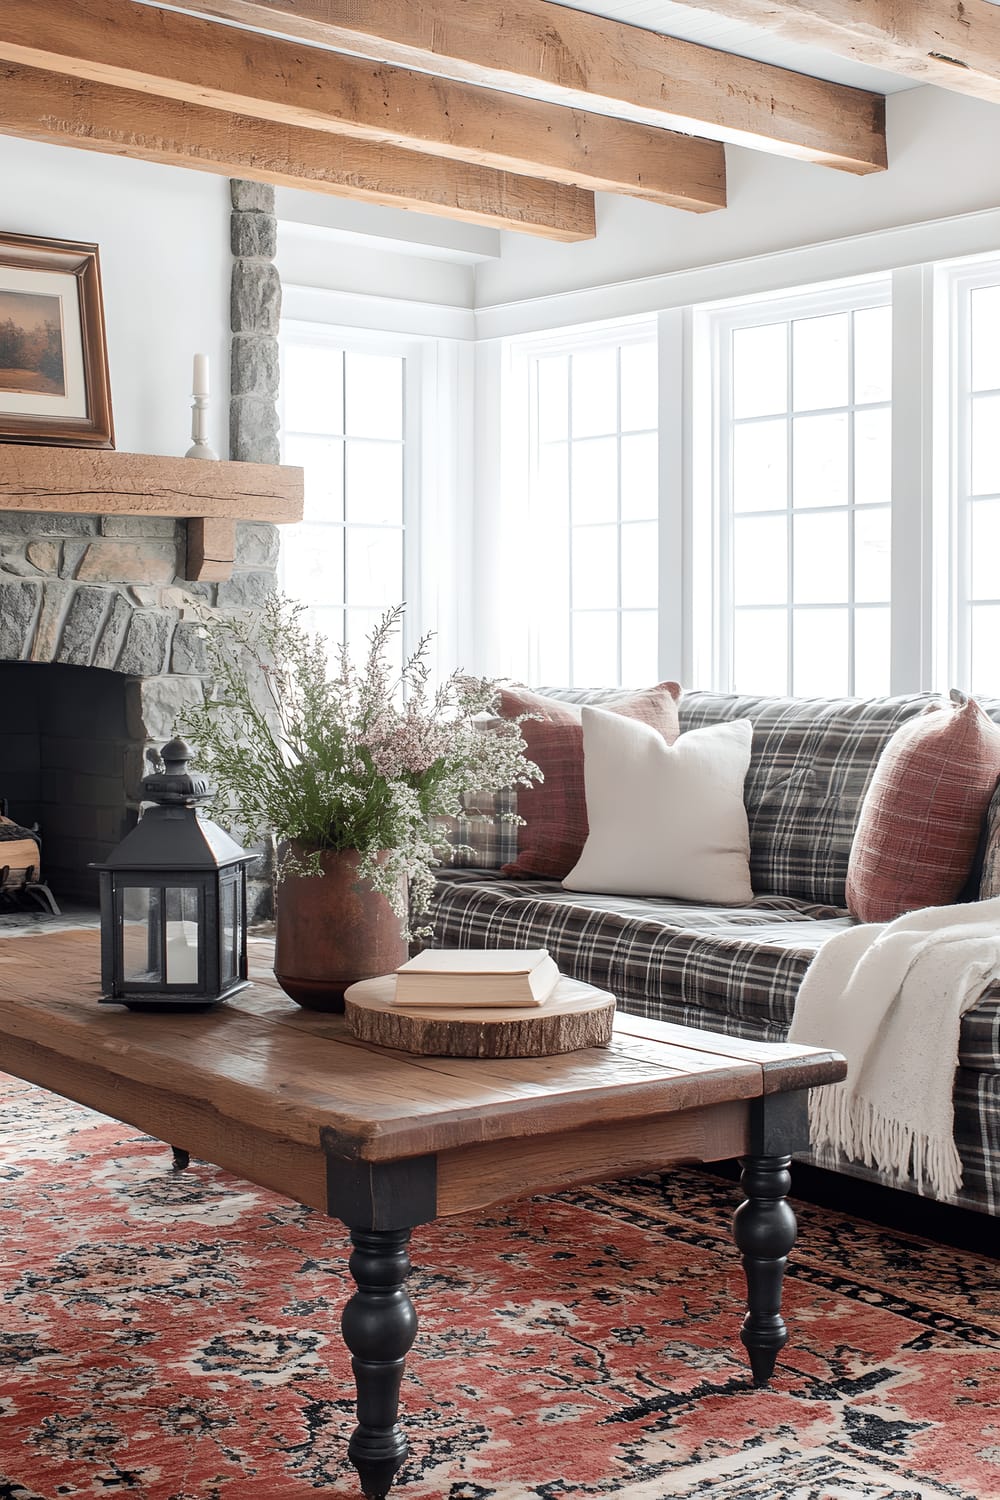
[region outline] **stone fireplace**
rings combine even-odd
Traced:
[[[237,178],[231,182],[231,291],[230,452],[234,461],[193,461],[119,452],[0,442],[0,793],[15,820],[40,831],[42,875],[57,897],[93,899],[97,884],[89,863],[103,859],[136,821],[150,754],[173,736],[185,707],[201,698],[207,670],[202,635],[204,614],[253,609],[276,584],[278,523],[302,520],[303,471],[280,465],[277,412],[280,281],[274,262],[277,230],[273,186]],[[249,872],[250,916],[270,911],[269,862],[265,852]]]
[[[187,579],[187,521],[156,515],[100,515],[0,510],[0,794],[15,821],[40,829],[42,874],[58,899],[96,899],[96,879],[88,863],[103,859],[136,821],[150,754],[174,734],[184,708],[201,698],[206,671],[202,631],[204,613],[253,608],[276,583],[278,528],[265,522],[237,522],[231,576],[217,581]],[[270,894],[264,860],[251,870],[251,915],[265,915]]]

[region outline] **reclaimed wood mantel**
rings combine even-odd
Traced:
[[[73,513],[151,515],[188,519],[188,579],[220,581],[230,576],[234,553],[236,520],[296,523],[303,515],[303,473],[302,468],[241,462],[197,460],[103,450],[91,450],[39,445],[0,444],[0,510]]]

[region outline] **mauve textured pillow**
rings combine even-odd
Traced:
[[[863,801],[849,859],[846,888],[849,910],[862,922],[884,922],[917,908],[950,904],[958,900],[975,858],[982,823],[1000,772],[1000,730],[974,702],[953,691],[951,705],[943,703],[904,723],[886,743]]]
[[[517,686],[502,688],[500,712],[507,719],[524,713],[539,714],[540,718],[525,720],[521,727],[527,746],[527,757],[539,766],[545,780],[517,790],[517,810],[526,822],[518,828],[518,859],[502,867],[505,875],[563,879],[580,858],[588,831],[583,766],[583,737],[580,705],[551,699]],[[635,693],[624,692],[619,700],[602,704],[607,710],[644,722],[658,731],[669,745],[680,735],[676,706],[682,690],[677,682],[665,682]]]

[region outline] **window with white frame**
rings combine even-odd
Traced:
[[[337,329],[302,329],[282,335],[283,460],[305,470],[305,509],[302,523],[282,528],[281,577],[283,591],[306,606],[306,624],[336,645],[346,640],[360,654],[366,636],[386,609],[405,601],[412,605],[412,498],[417,447],[411,398],[413,350],[388,339],[365,339]],[[415,636],[409,613],[404,625],[409,646]],[[400,660],[404,643],[401,635],[395,642]]]
[[[736,691],[821,696],[888,693],[890,677],[892,314],[888,281],[778,302],[769,301],[711,313],[715,414],[715,569],[716,685]]]
[[[994,263],[960,270],[950,277],[951,379],[951,616],[952,628],[949,678],[973,693],[997,694],[1000,656],[1000,264]]]
[[[658,631],[658,511],[657,358],[655,330],[647,325],[526,351],[530,418],[530,543],[539,573],[536,588],[532,670],[536,681],[585,686],[639,685],[656,680]]]

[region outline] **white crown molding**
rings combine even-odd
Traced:
[[[891,271],[906,266],[1000,251],[1000,208],[912,224],[664,274],[475,308],[475,337],[479,340],[521,336],[554,329],[621,319],[681,307],[765,295],[798,287]]]
[[[282,318],[301,322],[324,323],[359,329],[377,329],[392,333],[468,341],[476,340],[475,318],[472,309],[443,304],[423,302],[291,284],[283,284]]]

